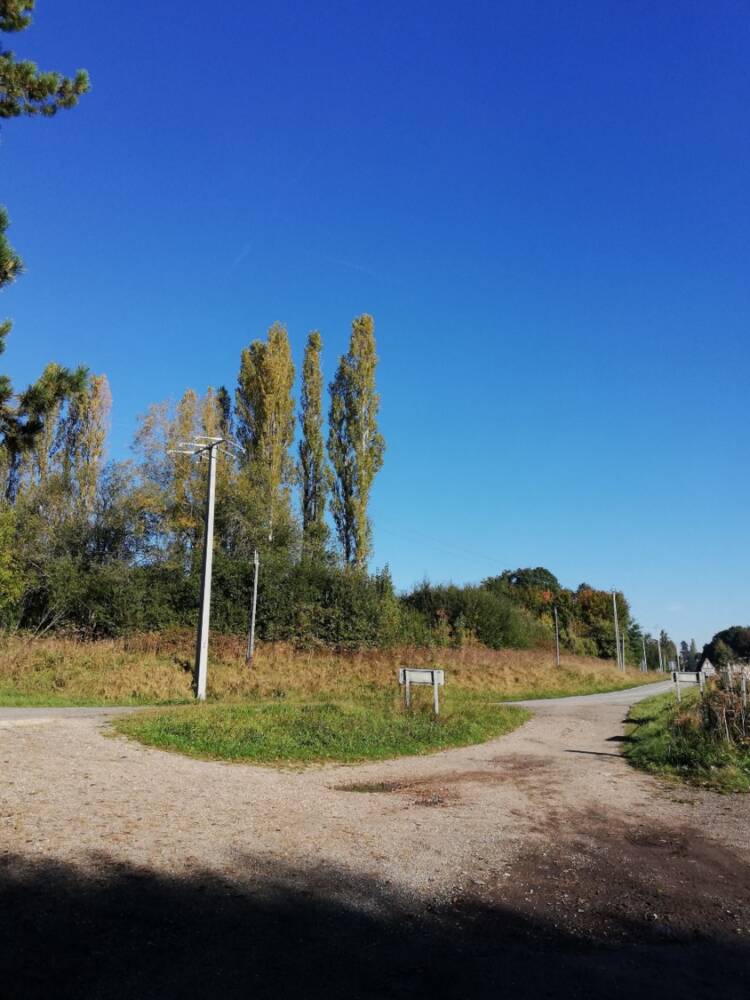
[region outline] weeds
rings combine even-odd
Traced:
[[[561,668],[555,668],[553,655],[545,650],[491,650],[475,644],[453,649],[406,646],[394,649],[338,652],[325,647],[300,650],[284,643],[259,645],[251,668],[244,663],[244,638],[217,634],[212,636],[208,680],[208,699],[226,701],[269,700],[347,700],[396,689],[396,669],[402,665],[445,667],[450,689],[468,700],[488,694],[500,699],[592,693],[631,686],[660,677],[635,671],[619,672],[611,662],[588,657],[565,656]],[[171,630],[131,636],[123,639],[86,642],[62,638],[31,639],[19,635],[0,637],[0,704],[166,704],[192,701],[193,633]]]

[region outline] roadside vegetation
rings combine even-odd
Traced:
[[[671,693],[650,698],[633,706],[629,716],[630,727],[626,755],[632,764],[651,773],[678,778],[698,786],[721,792],[750,792],[750,733],[746,714],[738,692],[724,690],[719,682],[711,681],[703,700],[696,689],[686,693],[679,704]]]
[[[243,638],[219,635],[212,636],[208,689],[209,700],[227,702],[256,701],[355,701],[396,690],[396,669],[403,665],[443,667],[448,673],[448,689],[456,699],[513,699],[593,693],[636,685],[663,675],[641,673],[635,670],[618,671],[612,662],[591,657],[565,656],[559,669],[550,650],[492,650],[473,643],[454,648],[404,646],[338,652],[325,648],[300,649],[284,643],[259,645],[251,668],[245,665]],[[88,643],[54,637],[30,640],[22,636],[0,637],[0,703],[5,705],[164,704],[192,701],[194,638],[191,632],[174,630]]]

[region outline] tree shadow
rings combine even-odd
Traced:
[[[310,870],[283,869],[252,858],[245,859],[247,876],[242,883],[205,870],[182,879],[97,858],[87,870],[60,863],[28,861],[11,855],[0,865],[0,995],[6,1000],[69,998],[77,1000],[191,1000],[195,998],[328,998],[481,998],[643,997],[739,1000],[749,995],[748,950],[740,943],[701,938],[657,940],[646,924],[629,926],[627,940],[603,945],[507,907],[467,900],[452,906],[419,907],[374,879],[353,879],[351,873],[321,867]]]

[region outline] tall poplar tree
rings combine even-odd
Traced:
[[[347,563],[358,568],[365,568],[372,547],[372,533],[367,511],[372,484],[375,476],[382,466],[385,442],[376,425],[380,399],[375,387],[377,360],[373,318],[366,313],[354,320],[348,353],[341,358],[335,378],[330,387],[330,403],[328,449],[332,470],[330,475],[331,493],[331,507],[340,543]]]
[[[303,364],[300,420],[303,435],[299,445],[299,462],[302,498],[303,537],[305,548],[308,553],[319,551],[324,547],[327,536],[325,521],[325,510],[328,484],[323,435],[321,350],[323,346],[319,332],[313,330],[308,337]]]
[[[294,466],[289,452],[294,436],[294,403],[292,394],[295,372],[286,328],[278,322],[269,329],[266,341],[254,341],[242,351],[236,398],[236,428],[240,445],[245,449],[242,464],[247,476],[254,488],[261,492],[261,501],[265,507],[268,538],[272,542],[276,525],[289,512],[289,486],[294,476]]]

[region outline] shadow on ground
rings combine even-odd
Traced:
[[[472,998],[645,997],[737,1000],[750,996],[750,952],[741,939],[716,939],[692,935],[661,940],[649,925],[630,924],[623,940],[594,944],[589,937],[504,905],[465,899],[452,906],[420,911],[375,880],[354,882],[349,874],[322,868],[314,871],[280,870],[247,858],[245,882],[202,871],[180,879],[95,858],[90,870],[5,857],[0,868],[0,996],[5,1000],[72,997],[77,1000],[233,998]]]

